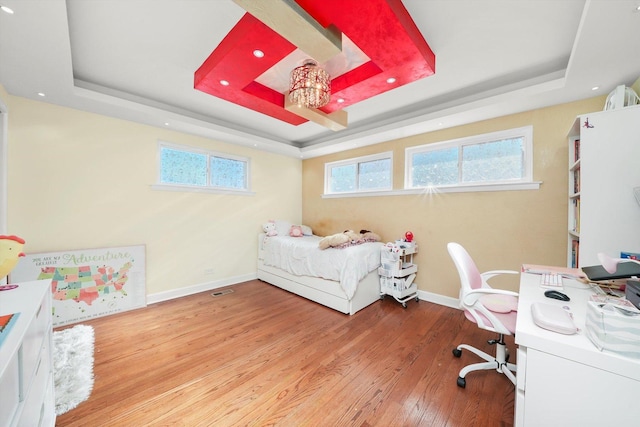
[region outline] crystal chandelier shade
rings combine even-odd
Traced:
[[[319,108],[324,106],[329,103],[330,98],[331,86],[330,78],[327,72],[318,66],[316,62],[312,60],[307,60],[304,65],[297,67],[292,70],[290,75],[289,96],[289,100],[293,103],[310,108]]]

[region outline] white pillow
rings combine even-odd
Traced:
[[[313,234],[311,227],[305,225],[301,225],[302,232],[304,236],[312,236]]]
[[[277,220],[275,221],[277,234],[280,236],[288,236],[290,231],[291,225],[292,225],[290,222],[282,220]]]

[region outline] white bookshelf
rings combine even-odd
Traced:
[[[640,106],[635,106],[581,115],[575,120],[568,137],[569,150],[567,266],[580,267],[600,264],[596,253],[604,252],[617,258],[621,251],[640,252],[640,206],[636,201],[633,189],[640,185]],[[576,141],[579,141],[579,152],[576,156]]]

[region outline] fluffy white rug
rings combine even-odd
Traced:
[[[55,391],[55,407],[57,415],[61,415],[74,408],[82,402],[88,399],[93,387],[94,339],[94,331],[91,326],[83,325],[77,325],[71,328],[60,331],[55,331],[53,335],[53,360]]]

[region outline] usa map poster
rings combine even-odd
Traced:
[[[53,327],[62,326],[146,306],[145,263],[145,245],[135,246],[67,251],[35,254],[28,254],[21,258],[10,275],[10,283],[17,283],[34,280],[51,279],[51,287],[53,306]]]

